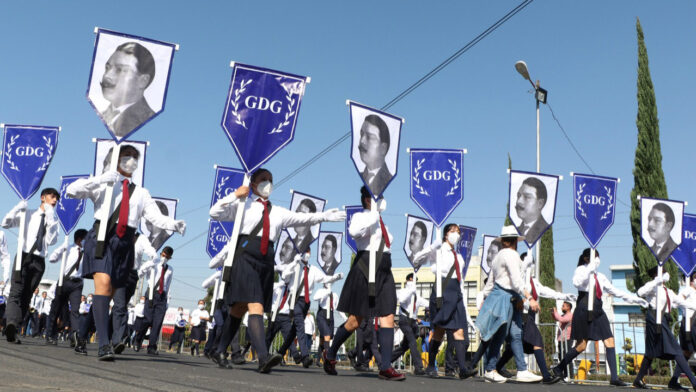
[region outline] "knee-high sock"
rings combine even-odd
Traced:
[[[248,326],[247,330],[251,344],[256,351],[259,363],[265,362],[268,356],[268,351],[265,340],[265,330],[262,315],[251,315],[250,313],[248,320]]]
[[[379,370],[386,370],[392,367],[390,361],[392,354],[394,343],[394,328],[381,327],[378,334],[379,336],[378,340],[380,347],[380,353],[382,360],[379,366]]]
[[[428,364],[427,369],[430,370],[435,370],[436,366],[437,359],[436,358],[439,351],[439,348],[442,342],[433,339],[429,342],[428,359]]]
[[[534,350],[534,354],[535,358],[543,377],[547,379],[551,377],[551,376],[548,370],[547,364],[545,358],[543,349],[536,349],[538,350]]]
[[[242,320],[231,315],[228,315],[224,322],[220,339],[216,351],[218,353],[225,353],[232,340],[236,334],[239,328],[241,321]]]
[[[195,343],[195,349],[196,355],[199,355],[200,354],[199,349],[199,347],[200,343]]]
[[[673,375],[670,380],[668,384],[669,385],[676,385],[678,382],[679,378],[683,372],[681,367],[677,362],[677,365],[674,371]]]
[[[101,347],[110,343],[109,334],[109,305],[110,299],[108,296],[98,295],[94,294],[93,297],[92,311],[93,311],[94,320],[97,332],[98,342],[98,346]]]
[[[696,380],[687,361],[681,352],[680,354],[675,357],[675,361],[677,362],[677,369],[681,369],[686,375],[689,379],[693,387],[696,388]],[[676,373],[674,374],[680,374],[678,373],[674,372]],[[678,379],[677,382],[678,384]]]
[[[505,366],[509,361],[509,360],[513,358],[513,352],[509,344],[507,344],[503,353],[499,358],[498,362],[496,364],[496,370],[499,371],[505,368]]]
[[[466,360],[466,354],[467,350],[466,345],[466,340],[454,340],[455,352],[460,371],[465,371],[469,369],[468,364]]]
[[[636,377],[636,381],[639,381],[643,379],[643,378],[647,373],[651,364],[653,359],[652,358],[644,357],[640,368],[638,373]]]
[[[615,348],[608,348],[607,346],[606,351],[606,359],[610,369],[611,375],[611,380],[618,380],[617,366],[616,359]]]
[[[556,368],[560,370],[561,371],[565,372],[565,371],[567,367],[580,353],[573,347],[574,348],[569,349],[567,353]]]
[[[327,351],[326,355],[329,360],[335,360],[338,350],[345,341],[351,336],[352,332],[347,331],[346,327],[344,322],[337,330],[332,343],[330,347]],[[356,349],[360,350],[363,348],[357,348]]]

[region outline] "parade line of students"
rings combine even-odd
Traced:
[[[410,273],[404,288],[397,291],[393,275],[391,253],[393,238],[381,215],[387,203],[375,200],[364,186],[357,193],[364,211],[354,213],[347,231],[358,247],[340,294],[332,293],[330,284],[344,278],[342,273],[329,275],[309,263],[309,250],[296,251],[292,262],[277,266],[274,259],[278,237],[283,229],[346,220],[346,213],[335,208],[322,212],[294,212],[270,203],[273,175],[263,168],[252,173],[250,183],[216,202],[209,211],[212,220],[233,221],[239,208],[245,209],[230,275],[224,290],[213,301],[215,310],[209,314],[202,299],[187,319],[179,307],[169,348],[180,352],[187,325],[191,325],[191,355],[198,355],[204,341],[203,354],[221,368],[230,369],[244,362],[238,336],[242,322],[246,325],[247,341],[258,359],[258,372],[266,374],[281,363],[288,349],[293,360],[308,369],[314,361],[310,354],[314,322],[307,317],[312,299],[318,302],[319,364],[327,375],[337,375],[336,361],[340,348],[355,331],[357,348],[347,356],[357,369],[364,369],[364,347],[376,359],[379,379],[397,381],[407,378],[391,365],[409,350],[417,353],[418,309],[426,308],[432,330],[426,365],[418,355],[412,355],[415,376],[439,377],[435,359],[445,335],[456,367],[454,375],[460,379],[473,377],[482,359],[485,382],[504,383],[512,377],[504,368],[511,358],[516,364],[515,382],[553,384],[567,376],[568,365],[586,349],[588,341],[604,341],[611,385],[626,386],[618,377],[614,337],[602,304],[603,293],[646,308],[645,359],[632,386],[646,389],[643,379],[654,358],[675,360],[678,365],[668,387],[680,390],[678,378],[683,372],[696,388],[696,381],[686,359],[695,351],[696,329],[691,316],[684,318],[678,342],[670,329],[670,310],[680,306],[688,316],[696,309],[696,281],[691,275],[690,285],[677,294],[663,286],[669,275],[657,276],[657,268],[651,271],[652,280],[637,290],[637,295],[617,290],[599,270],[599,252],[592,258],[588,248],[581,254],[572,280],[580,295],[560,293],[542,285],[532,273],[534,260],[517,252],[517,243],[523,239],[512,225],[503,227],[497,240],[502,248],[492,261],[476,323],[472,322],[466,311],[462,268],[465,262],[457,250],[460,236],[459,224],[446,224],[442,237],[412,256],[414,269],[429,264],[444,288],[440,299],[433,288],[430,299],[420,298]],[[66,188],[70,198],[89,199],[94,203],[95,216],[101,216],[107,187],[115,184],[115,210],[108,222],[94,221],[92,228],[75,231],[72,246],[63,245],[49,255],[47,248],[57,242],[58,224],[54,208],[61,195],[53,188],[42,189],[40,206],[31,211],[23,200],[2,219],[2,228],[19,227],[19,215],[26,212],[25,245],[17,259],[21,261],[21,274],[10,278],[11,264],[4,233],[0,232],[0,256],[3,268],[3,285],[0,289],[0,317],[6,342],[20,344],[29,323],[35,336],[43,331],[47,345],[58,345],[59,335],[67,337],[76,354],[87,355],[87,342],[96,331],[96,359],[113,362],[129,345],[139,352],[149,331],[147,354],[158,355],[158,339],[168,305],[174,250],[166,245],[159,254],[135,228],[142,217],[161,229],[184,233],[186,224],[161,214],[147,190],[129,181],[137,166],[139,152],[126,145],[120,151],[119,170],[77,180]],[[534,317],[539,310],[539,296],[576,303],[570,339],[576,343],[550,370],[544,356],[544,343]],[[52,301],[39,297],[38,286],[44,274],[46,257],[54,264],[66,254],[61,288],[51,295]],[[202,287],[221,287],[222,267],[232,243],[211,260],[209,267],[215,270]],[[469,328],[479,331],[482,340],[476,353],[467,360]],[[147,279],[147,292],[133,309],[127,307],[140,279]],[[370,253],[372,244],[380,244],[376,252],[374,286],[369,283]],[[525,354],[534,354],[541,376],[528,370]],[[92,279],[96,290],[88,298],[83,295],[83,279]],[[284,342],[274,354],[268,348],[278,332]],[[403,338],[395,349],[395,311]],[[96,241],[100,224],[108,225],[105,242]],[[334,330],[335,313],[340,313],[345,321]],[[43,329],[36,317],[45,319]]]

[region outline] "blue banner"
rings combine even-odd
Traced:
[[[54,127],[13,125],[4,125],[4,140],[2,154],[2,173],[18,196],[24,200],[29,199],[39,188],[54,155],[57,147],[59,128]]]
[[[211,258],[216,256],[227,244],[232,233],[234,222],[222,222],[210,220],[206,245],[206,252]]]
[[[686,276],[691,276],[691,275],[696,267],[696,215],[688,214],[684,214],[683,223],[683,236],[681,244],[673,252],[671,256],[674,261]]]
[[[424,149],[410,149],[410,176],[411,180],[410,191],[411,198],[437,226],[441,227],[449,216],[463,199],[463,150],[443,149],[434,150]]]
[[[66,194],[67,187],[76,180],[82,178],[88,178],[88,175],[75,175],[71,176],[65,176],[61,177],[60,190],[60,198],[56,206],[55,211],[60,224],[66,235],[76,228],[76,226],[84,212],[85,206],[85,199],[77,199],[69,198]]]
[[[574,217],[584,236],[592,248],[596,248],[608,229],[613,225],[615,218],[616,195],[618,179],[614,178],[580,174],[573,174],[573,195],[575,210]]]
[[[476,237],[477,229],[469,226],[459,225],[460,233],[460,238],[458,246],[458,251],[464,260],[465,264],[462,268],[462,277],[465,277],[466,275],[473,250],[475,237]]]
[[[307,77],[236,63],[233,66],[231,82],[221,124],[246,172],[251,173],[264,164],[293,139],[301,102],[308,81]]]
[[[220,166],[215,166],[215,179],[213,191],[211,199],[211,206],[215,204],[220,199],[234,192],[239,187],[242,185],[245,173],[243,170]]]
[[[346,243],[353,253],[357,253],[357,245],[354,239],[350,236],[349,229],[350,223],[352,219],[353,214],[363,211],[363,206],[346,206],[345,209],[346,213],[345,228],[345,239]]]

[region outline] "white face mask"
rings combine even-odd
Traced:
[[[595,258],[595,263],[596,267],[599,267],[600,265],[600,258],[598,257]]]
[[[140,303],[143,304],[145,303],[145,300],[140,300]]]
[[[203,304],[199,304],[198,307],[199,310],[201,310],[205,307],[204,306]]]
[[[454,248],[457,245],[460,238],[460,234],[456,232],[451,232],[447,234],[447,240]]]
[[[128,156],[123,156],[125,157],[121,157],[119,163],[119,167],[122,171],[126,173],[131,174],[137,169],[138,165],[138,161],[134,157]]]
[[[304,253],[302,257],[302,261],[305,263],[307,263],[308,262],[310,258],[310,254],[308,253]]]
[[[262,181],[262,182],[258,184],[256,188],[257,190],[258,195],[264,198],[268,198],[270,195],[272,191],[273,186],[271,182],[269,181]]]

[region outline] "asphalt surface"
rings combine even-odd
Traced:
[[[113,362],[101,362],[96,360],[96,344],[88,345],[89,356],[75,355],[66,343],[61,343],[57,346],[46,346],[42,340],[27,338],[19,345],[7,343],[4,339],[0,341],[0,391],[164,391],[168,392],[179,391],[363,391],[450,391],[473,390],[479,391],[542,392],[547,391],[562,392],[619,391],[628,389],[603,386],[557,384],[549,386],[540,384],[489,384],[478,378],[462,381],[444,377],[434,379],[412,376],[401,382],[390,382],[379,380],[376,373],[359,373],[345,368],[339,369],[339,376],[326,376],[322,369],[314,366],[308,369],[293,365],[275,368],[271,374],[263,375],[256,372],[256,364],[251,363],[235,367],[231,370],[217,368],[213,363],[203,357],[162,353],[158,356],[148,356],[142,352],[136,353],[129,348]]]

